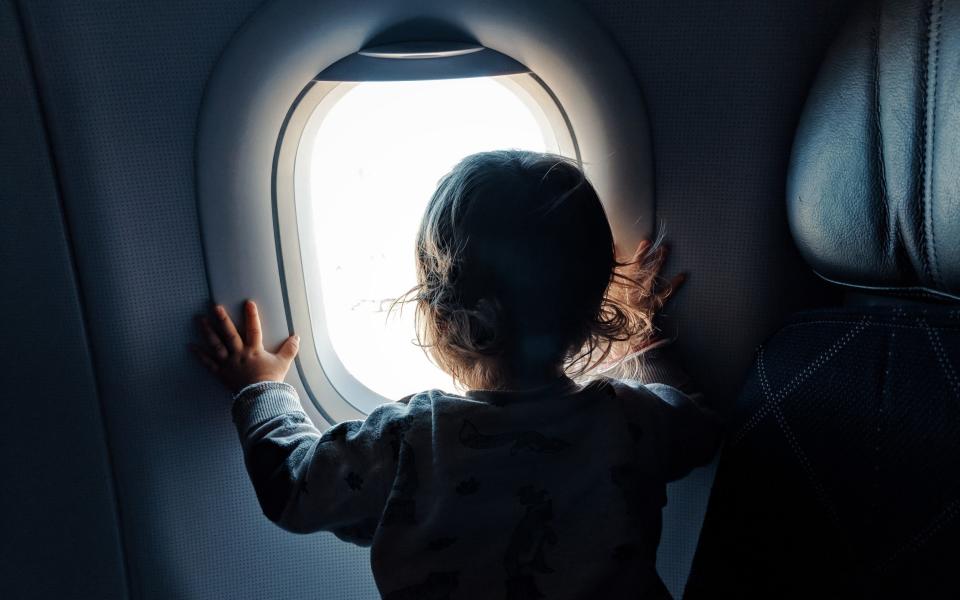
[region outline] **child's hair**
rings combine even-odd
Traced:
[[[560,156],[522,151],[496,151],[469,155],[442,178],[427,207],[417,236],[416,255],[417,284],[404,299],[416,302],[417,339],[434,361],[461,385],[473,389],[498,389],[520,372],[557,372],[561,367],[570,375],[579,378],[608,357],[613,343],[652,335],[651,315],[610,292],[614,281],[626,279],[616,259],[612,233],[600,200],[574,161]]]

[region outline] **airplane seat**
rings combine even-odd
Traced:
[[[819,276],[848,290],[844,306],[796,315],[757,351],[753,367],[728,422],[728,432],[685,598],[852,598],[960,597],[960,424],[960,2],[879,0],[862,4],[832,48],[811,91],[797,130],[788,178],[788,219],[800,252]]]

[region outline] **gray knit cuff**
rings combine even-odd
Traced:
[[[266,381],[246,386],[235,395],[232,410],[233,420],[242,436],[252,427],[274,417],[289,413],[305,413],[295,389],[287,383],[272,381]]]

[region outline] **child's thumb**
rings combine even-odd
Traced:
[[[298,354],[300,337],[296,335],[290,335],[283,343],[277,352],[278,356],[286,360],[293,360]]]

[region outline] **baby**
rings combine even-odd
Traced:
[[[404,300],[415,303],[419,340],[432,359],[466,390],[461,396],[434,389],[379,406],[364,420],[341,422],[321,434],[307,417],[294,388],[282,382],[298,350],[299,337],[290,336],[274,354],[264,350],[256,304],[245,304],[245,331],[241,336],[222,306],[215,307],[217,320],[199,319],[206,344],[195,349],[201,361],[235,393],[233,412],[251,479],[265,515],[287,531],[306,533],[324,530],[371,549],[372,570],[381,595],[390,600],[415,599],[655,598],[670,597],[655,569],[666,483],[709,461],[719,444],[719,421],[692,396],[670,386],[596,375],[664,373],[640,355],[654,345],[653,316],[681,280],[658,285],[665,249],[643,241],[630,262],[617,262],[611,230],[596,192],[573,162],[558,156],[516,151],[499,151],[468,156],[440,181],[421,222],[416,249],[417,285]]]

